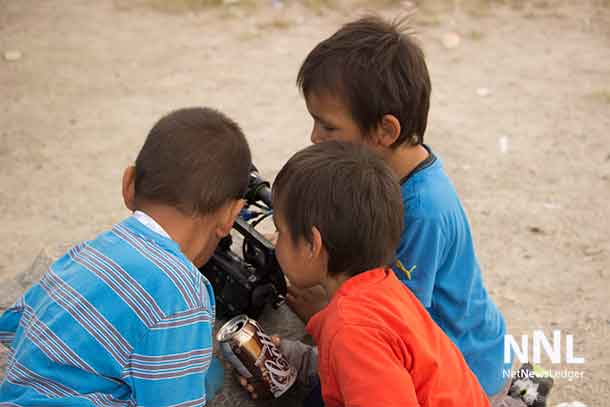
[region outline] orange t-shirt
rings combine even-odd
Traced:
[[[438,407],[489,407],[489,400],[457,348],[435,323],[414,295],[397,279],[392,271],[379,268],[356,275],[345,282],[337,291],[328,306],[311,318],[307,326],[319,349],[319,371],[325,407],[347,406],[352,407],[409,407],[413,406]]]

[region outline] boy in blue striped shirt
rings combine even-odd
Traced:
[[[152,128],[133,166],[126,169],[123,178],[123,197],[126,205],[134,214],[95,239],[75,246],[53,264],[38,283],[30,289],[0,317],[0,341],[10,350],[6,376],[0,385],[0,406],[204,406],[212,396],[212,384],[222,380],[222,367],[212,356],[212,334],[215,312],[214,296],[210,283],[197,271],[211,255],[220,239],[228,234],[243,204],[242,196],[246,192],[251,155],[247,142],[239,126],[220,112],[205,108],[190,108],[176,111],[164,117]]]

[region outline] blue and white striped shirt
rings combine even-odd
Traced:
[[[19,300],[0,317],[0,341],[9,348],[9,359],[5,378],[0,385],[0,406],[198,406],[206,405],[205,379],[212,357],[212,333],[215,311],[214,295],[210,284],[181,252],[178,244],[167,237],[155,232],[132,216],[96,238],[78,245],[52,264],[39,283],[30,288]]]

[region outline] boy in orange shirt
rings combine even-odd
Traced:
[[[273,185],[274,219],[278,232],[276,252],[279,263],[292,285],[302,289],[322,285],[330,301],[328,306],[311,318],[306,328],[318,346],[319,357],[311,347],[285,340],[282,344],[292,362],[299,365],[301,377],[319,374],[325,406],[444,407],[458,406],[485,407],[490,405],[487,397],[457,348],[435,323],[414,295],[403,285],[389,268],[401,235],[403,210],[399,185],[391,170],[369,148],[351,143],[330,141],[309,147],[294,155],[279,172]]]

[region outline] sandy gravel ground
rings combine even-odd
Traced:
[[[236,1],[237,5],[189,10],[176,1],[171,8],[159,1],[0,0],[0,300],[5,305],[19,294],[14,282],[43,248],[52,253],[58,245],[89,238],[126,216],[119,193],[121,170],[133,160],[150,126],[165,112],[182,106],[207,105],[222,109],[241,124],[249,137],[258,167],[270,180],[293,151],[307,144],[311,123],[294,82],[299,64],[310,49],[344,23],[363,13],[365,2],[327,6],[324,0],[273,2]],[[606,1],[429,1],[421,1],[415,25],[426,53],[433,83],[433,101],[426,141],[437,151],[456,185],[470,217],[487,287],[504,313],[513,335],[530,334],[538,328],[550,336],[554,329],[574,336],[574,353],[585,358],[583,365],[567,365],[562,344],[562,366],[543,358],[544,367],[584,371],[584,379],[558,379],[550,405],[579,400],[590,406],[610,406],[609,358],[606,351],[610,330],[610,135],[610,3]],[[404,3],[376,1],[367,5],[389,17],[404,10]],[[460,41],[455,48],[446,48],[447,33],[457,33]]]

